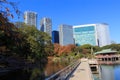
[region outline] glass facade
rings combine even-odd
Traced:
[[[59,43],[59,32],[57,31],[52,31],[52,43]]]
[[[48,35],[52,36],[52,22],[50,18],[43,18],[42,20],[41,18],[40,25],[40,30],[47,33]]]
[[[86,44],[96,45],[96,41],[95,30],[95,26],[87,26],[83,27],[75,27],[74,26],[73,31],[75,42],[75,44],[78,46]]]
[[[97,24],[89,24],[83,25],[73,26],[73,32],[75,43],[77,46],[83,45],[86,44],[90,44],[94,46],[98,46],[102,47],[103,46],[111,44],[110,43],[109,29],[108,24],[104,23],[99,23]]]
[[[108,24],[102,23],[104,24],[96,24],[97,38],[99,41],[99,46],[101,47],[107,45],[111,44],[110,43],[110,37],[109,32],[109,28]]]
[[[24,14],[24,19],[26,24],[37,27],[37,13],[30,11],[26,11]]]
[[[60,45],[65,46],[65,45],[74,44],[73,35],[73,30],[72,26],[68,25],[60,25],[59,30],[59,37]]]

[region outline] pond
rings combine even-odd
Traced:
[[[100,68],[100,74],[101,72],[100,77],[102,79],[98,79],[97,75],[94,74],[94,76],[95,80],[120,80],[120,65],[101,65]]]
[[[64,62],[58,62],[56,63],[51,60],[53,59],[48,59],[48,63],[47,63],[44,73],[45,71],[45,76],[48,77],[61,70],[67,66],[68,66],[68,62],[62,61]]]

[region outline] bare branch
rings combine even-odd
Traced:
[[[0,12],[4,17],[11,17],[11,18],[14,18],[14,16],[13,16],[13,11],[17,14],[18,18],[19,18],[21,12],[18,10],[17,5],[18,3],[15,2],[10,2],[6,0],[0,0]],[[8,8],[9,5],[11,8]],[[14,10],[12,11],[12,10]],[[11,9],[11,10],[10,9]]]

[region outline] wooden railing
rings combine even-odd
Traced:
[[[73,63],[61,70],[49,77],[44,80],[65,80],[77,67],[80,63],[80,60],[77,61]]]

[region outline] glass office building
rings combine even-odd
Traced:
[[[65,45],[74,44],[73,35],[73,30],[72,26],[68,25],[60,25],[59,30],[59,41],[60,45],[65,46]]]
[[[52,36],[52,22],[50,18],[45,18],[45,17],[41,19],[40,24],[40,30],[44,32],[48,33],[48,35]]]
[[[59,32],[57,31],[52,31],[52,43],[59,43]]]
[[[104,46],[110,44],[110,40],[108,26],[107,24],[86,24],[88,25],[83,25],[73,26],[73,35],[75,40],[75,44],[78,46],[86,44],[90,44],[96,46],[101,46],[99,47]]]
[[[24,11],[24,22],[29,25],[37,27],[37,13],[35,12],[30,11],[26,11],[25,13]]]

